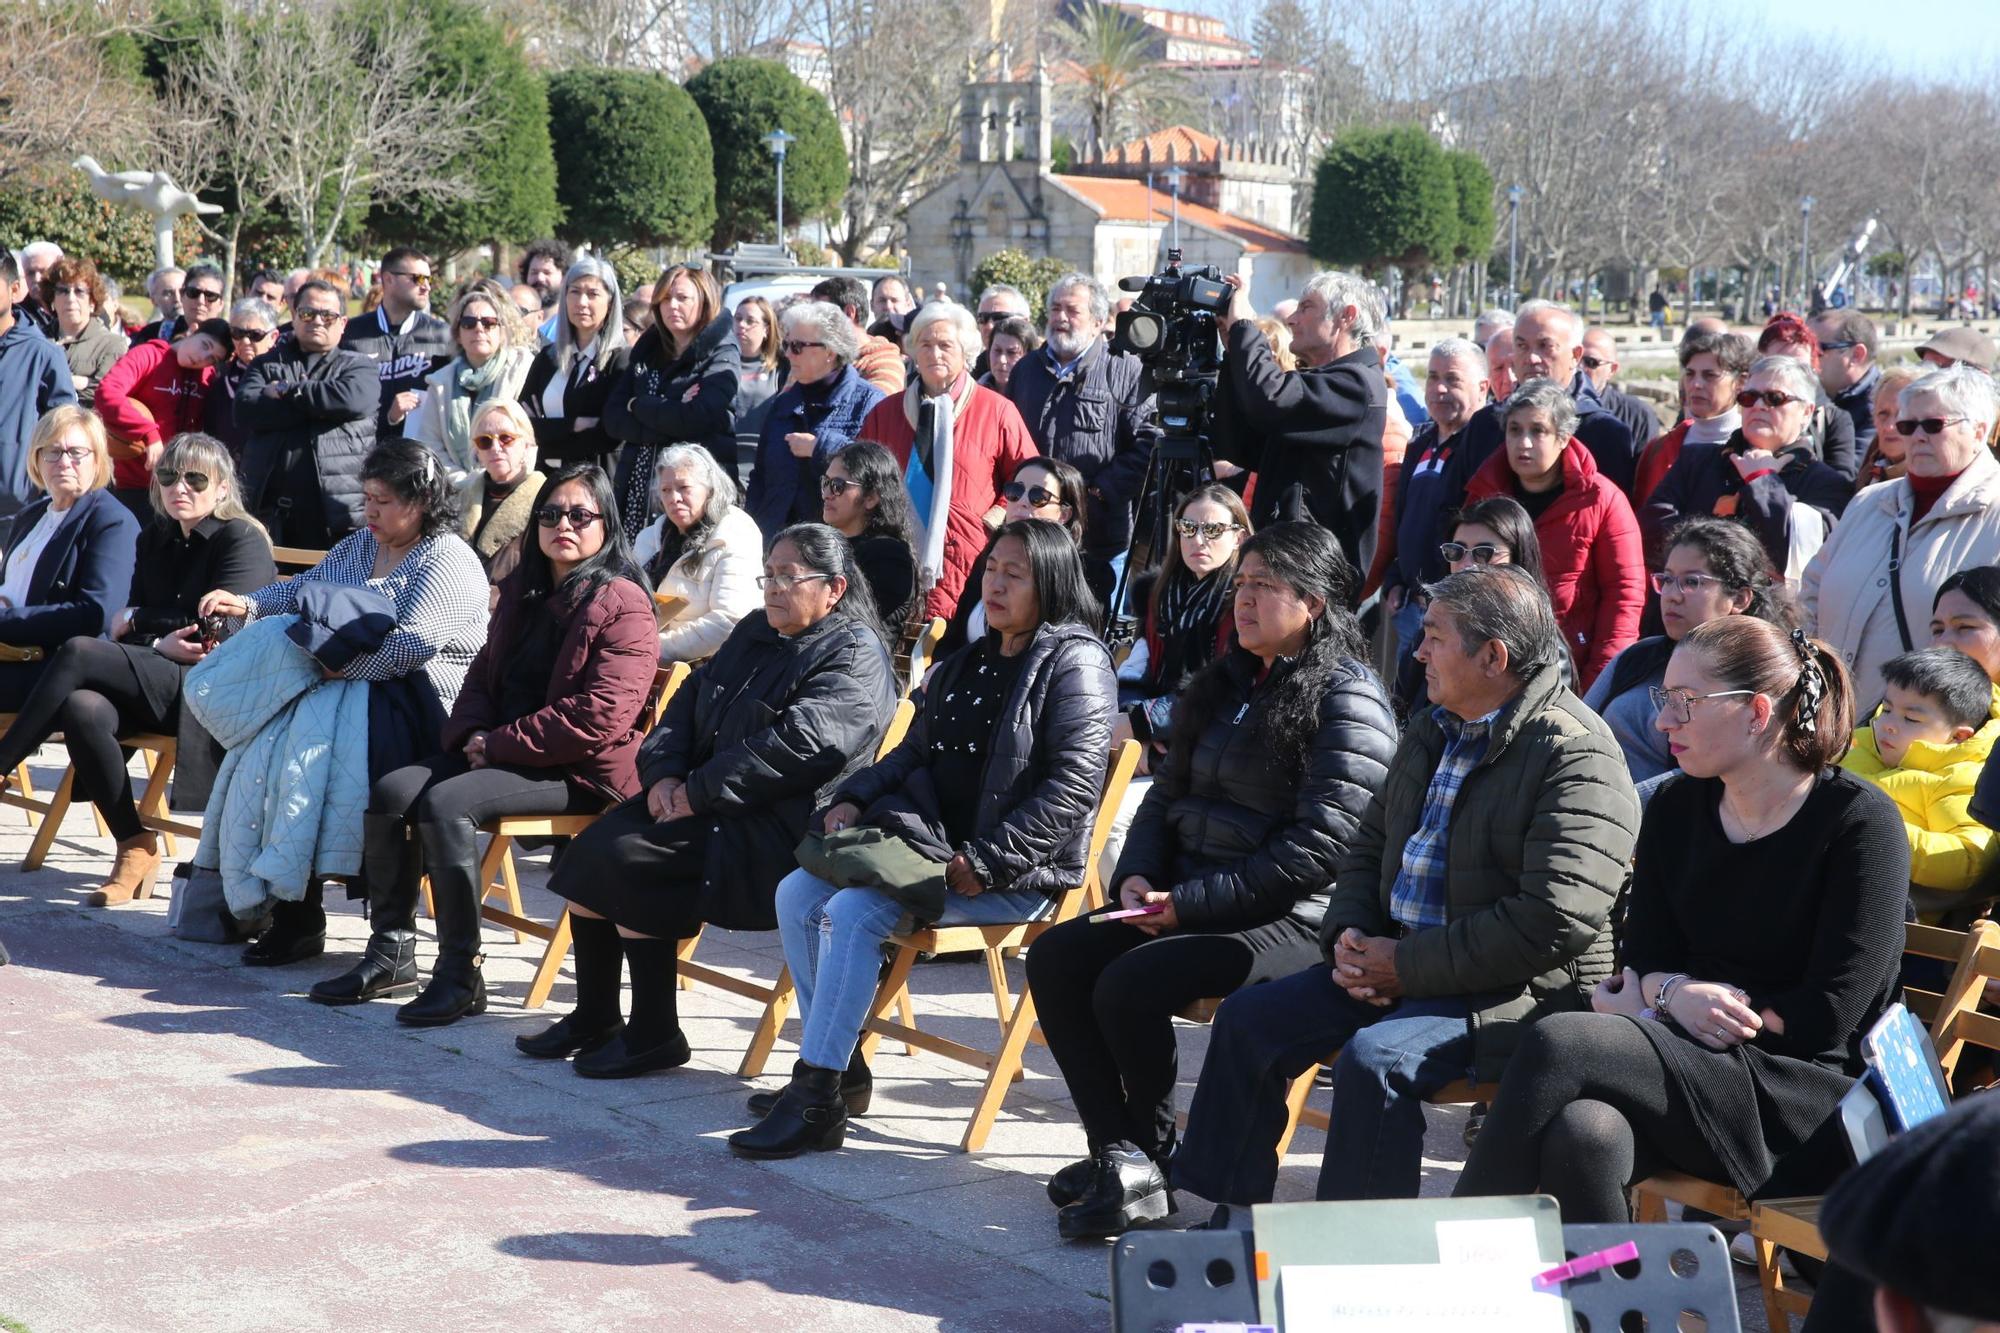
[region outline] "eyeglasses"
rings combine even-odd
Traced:
[[[556,529],[566,518],[573,529],[580,531],[599,521],[603,515],[582,506],[563,508],[552,506],[543,506],[535,511],[536,522],[543,528]]]
[[[87,449],[50,447],[42,449],[39,455],[45,466],[52,466],[65,461],[76,466],[91,456],[92,452]]]
[[[383,277],[391,276],[403,278],[419,286],[428,286],[433,284],[434,280],[433,275],[426,273],[419,274],[406,271],[388,270],[383,270]]]
[[[1676,588],[1685,595],[1699,594],[1704,585],[1712,583],[1721,586],[1729,586],[1728,581],[1713,575],[1694,573],[1676,575],[1662,570],[1649,574],[1649,581],[1655,593],[1663,595],[1669,591]]]
[[[180,295],[185,300],[220,301],[222,297],[222,291],[199,288],[191,285],[180,287]]]
[[[243,328],[232,326],[229,330],[231,341],[239,341],[260,342],[272,336],[276,330],[266,329],[262,330]]]
[[[54,285],[53,290],[54,295],[58,297],[68,296],[89,298],[92,294],[89,285]]]
[[[1242,525],[1232,522],[1198,522],[1186,519],[1177,519],[1174,523],[1175,532],[1182,538],[1193,539],[1197,537],[1208,542],[1218,541],[1228,534],[1242,530]]]
[[[1506,547],[1490,543],[1469,544],[1453,541],[1441,543],[1439,550],[1441,557],[1449,564],[1455,564],[1470,558],[1474,564],[1485,565],[1493,563],[1497,558],[1511,555]]]
[[[1670,707],[1682,725],[1691,724],[1693,704],[1700,701],[1739,696],[1756,695],[1758,691],[1746,689],[1728,690],[1699,695],[1685,689],[1667,689],[1655,686],[1649,688],[1649,697],[1654,707],[1662,713],[1669,713]]]
[[[322,325],[331,325],[343,319],[344,312],[336,310],[321,310],[294,308],[294,321]]]
[[[1601,358],[1586,354],[1580,357],[1580,361],[1583,366],[1592,370],[1601,368],[1612,363],[1609,359]]]
[[[782,574],[768,574],[757,576],[756,583],[760,590],[769,589],[783,593],[791,590],[798,584],[811,581],[832,579],[833,575],[824,573],[811,573],[802,575]]]
[[[797,356],[809,349],[821,348],[825,347],[825,343],[790,339],[783,342],[782,346],[787,355]]]
[[[1001,488],[1002,497],[1011,501],[1026,500],[1029,505],[1036,508],[1054,506],[1062,503],[1060,495],[1038,487],[1032,487],[1017,481],[1010,481]]]
[[[509,433],[489,433],[474,436],[472,441],[475,449],[481,451],[498,448],[511,447],[520,441],[523,437]]]
[[[1945,418],[1941,417],[1930,417],[1918,419],[1899,419],[1894,424],[1898,434],[1908,437],[1921,432],[1928,435],[1941,435],[1949,425],[1961,423],[1969,419],[1961,416]]]
[[[820,493],[823,498],[831,499],[839,498],[849,487],[858,487],[860,483],[851,479],[833,477],[829,476],[822,479],[819,486]]]
[[[195,471],[182,471],[166,467],[159,467],[154,470],[154,479],[163,492],[171,489],[183,480],[194,493],[202,493],[208,489],[211,479],[208,474]]]
[[[502,322],[498,317],[481,317],[470,315],[462,315],[458,321],[458,328],[462,331],[482,330],[489,331],[499,328]]]
[[[1773,409],[1780,409],[1792,403],[1806,400],[1777,390],[1756,390],[1746,389],[1737,393],[1735,400],[1738,407],[1746,409],[1761,404]]]
[[[1822,341],[1820,345],[1822,352],[1833,352],[1849,350],[1861,344],[1856,341]]]

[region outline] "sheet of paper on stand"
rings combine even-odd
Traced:
[[[1284,1333],[1459,1333],[1476,1328],[1482,1333],[1567,1333],[1571,1326],[1568,1303],[1558,1295],[1534,1289],[1534,1278],[1542,1263],[1534,1260],[1511,1264],[1393,1264],[1288,1266],[1278,1275]]]

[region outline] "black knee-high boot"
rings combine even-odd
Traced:
[[[614,923],[603,918],[570,914],[576,982],[576,1004],[571,1013],[537,1034],[516,1037],[517,1050],[536,1058],[555,1059],[597,1050],[623,1029],[619,1000],[623,952],[621,940]]]
[[[677,971],[676,940],[628,937],[621,940],[632,980],[631,1015],[624,1029],[594,1053],[578,1056],[573,1067],[583,1076],[597,1078],[624,1078],[686,1064],[691,1057],[690,1048],[678,1025],[676,999]]]
[[[418,978],[415,957],[415,915],[421,876],[421,855],[412,831],[401,817],[372,813],[364,815],[363,873],[373,930],[361,960],[347,972],[314,985],[307,995],[311,1000],[332,1005],[354,1004],[415,990]]]
[[[477,829],[470,820],[460,819],[419,825],[417,831],[423,850],[423,863],[430,877],[437,920],[439,952],[430,980],[420,994],[397,1012],[398,1022],[419,1026],[441,1026],[486,1011],[487,998],[483,980],[481,889],[479,882]]]

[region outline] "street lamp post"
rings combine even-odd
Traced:
[[[796,138],[780,127],[765,137],[764,141],[775,158],[776,166],[776,206],[777,242],[781,247],[784,243],[784,167],[788,146]]]
[[[1800,202],[1802,223],[1801,266],[1801,301],[1803,307],[1809,308],[1812,300],[1813,279],[1810,261],[1810,217],[1816,201],[1813,195],[1805,195]]]
[[[1518,297],[1519,291],[1517,273],[1518,259],[1518,217],[1523,188],[1516,184],[1509,187],[1508,196],[1510,207],[1509,286],[1509,307]]]
[[[1178,206],[1180,189],[1186,173],[1176,164],[1163,173],[1163,178],[1168,184],[1172,197],[1172,231],[1173,237],[1172,248],[1178,250],[1181,246],[1179,213]]]

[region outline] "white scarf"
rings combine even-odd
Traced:
[[[906,469],[906,486],[919,501],[926,476],[921,459],[924,455],[923,407],[930,408],[931,433],[928,450],[930,495],[928,503],[915,506],[919,531],[916,547],[920,589],[927,590],[941,577],[954,480],[954,421],[972,395],[971,380],[963,376],[943,394],[924,398],[921,380],[913,380],[904,393],[904,415],[916,433]]]
[[[1686,442],[1698,444],[1722,444],[1741,426],[1740,410],[1732,407],[1727,411],[1715,417],[1703,420],[1690,419]]]

